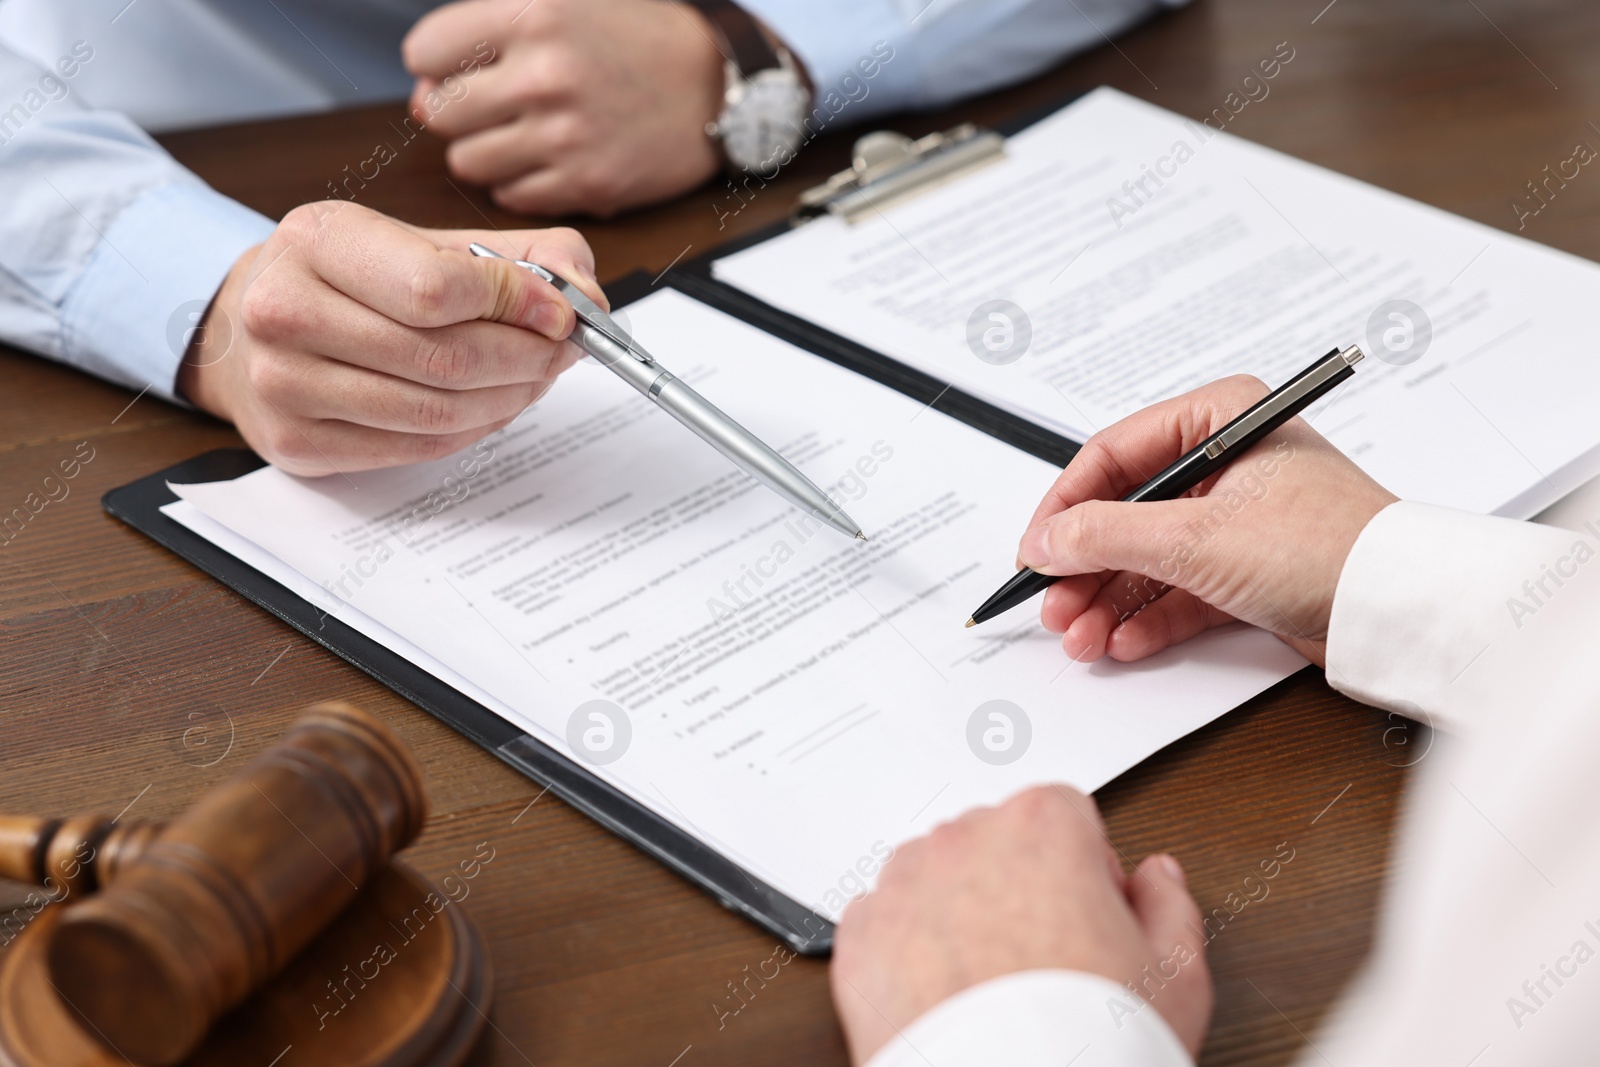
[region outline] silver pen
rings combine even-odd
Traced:
[[[867,540],[860,528],[828,495],[780,455],[664,368],[602,309],[572,283],[537,264],[522,260],[511,261],[550,282],[571,304],[578,320],[570,339],[663,410],[682,423],[746,473],[807,513],[851,537]],[[469,246],[474,256],[509,259],[475,242]]]

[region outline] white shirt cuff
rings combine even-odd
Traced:
[[[85,270],[66,297],[62,310],[63,360],[106,379],[170,399],[174,396],[176,374],[192,329],[237,258],[251,246],[264,240],[275,228],[273,221],[196,182],[167,183],[143,194],[121,211],[103,234]]]
[[[1591,557],[1600,546],[1600,530],[1576,534],[1531,524],[1416,503],[1398,501],[1375,516],[1359,536],[1341,572],[1331,612],[1327,650],[1327,678],[1332,685],[1358,700],[1413,716],[1417,710],[1452,732],[1470,728],[1473,713],[1461,687],[1447,694],[1451,686],[1496,639],[1519,629],[1576,569],[1573,556]]]
[[[1157,1010],[1124,987],[1102,976],[1067,970],[1031,970],[991,979],[950,997],[911,1023],[869,1060],[869,1067],[1064,1067],[1190,1067],[1192,1060]]]

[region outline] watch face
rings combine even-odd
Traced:
[[[727,156],[734,165],[768,174],[788,161],[804,138],[803,123],[809,99],[795,72],[784,69],[767,69],[759,72],[745,83],[737,101],[727,108],[718,122]]]

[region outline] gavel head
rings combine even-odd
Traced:
[[[347,704],[327,703],[310,708],[286,735],[169,825],[105,890],[65,911],[47,950],[50,976],[60,994],[116,1052],[138,1064],[177,1064],[197,1047],[214,1021],[277,971],[350,902],[375,871],[419,834],[427,814],[420,769],[407,749],[383,723]]]

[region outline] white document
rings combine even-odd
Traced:
[[[789,895],[831,917],[869,880],[887,849],[974,805],[995,802],[1033,783],[1064,781],[1090,790],[1304,665],[1273,637],[1240,628],[1219,631],[1140,665],[1072,665],[1029,608],[980,628],[964,629],[964,619],[1013,569],[1016,538],[1056,470],[1008,445],[679,294],[665,290],[627,307],[631,328],[672,368],[833,492],[872,540],[855,542],[802,516],[598,366],[579,364],[514,425],[459,456],[413,468],[303,481],[269,467],[232,482],[182,486],[170,515],[552,744]]]
[[[1222,133],[1110,89],[1099,89],[1009,140],[1006,159],[850,226],[830,215],[716,262],[715,276],[771,304],[1080,439],[1145,406],[1232,373],[1252,373],[1276,386],[1334,347],[1360,344],[1369,356],[1355,377],[1308,413],[1314,425],[1392,491],[1408,499],[1527,518],[1600,470],[1600,426],[1593,413],[1600,382],[1591,325],[1600,279],[1597,265],[1474,223]],[[982,360],[968,341],[969,319],[988,300],[1011,301],[1027,319],[975,317]],[[1012,363],[985,362],[1022,351]]]

